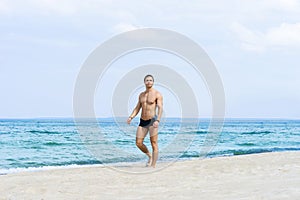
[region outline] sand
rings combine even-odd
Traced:
[[[298,152],[281,152],[256,154],[228,157],[210,158],[198,160],[176,162],[171,164],[169,163],[159,163],[156,170],[145,168],[144,164],[124,165],[114,168],[105,166],[72,168],[68,169],[60,169],[32,172],[25,172],[3,175],[0,176],[0,199],[95,199],[206,199],[211,200],[220,199],[224,200],[229,199],[252,199],[256,200],[265,199],[271,200],[278,199],[300,199],[300,151]]]

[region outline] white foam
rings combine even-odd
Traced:
[[[103,164],[84,165],[79,165],[73,164],[75,165],[59,166],[49,166],[37,167],[19,168],[18,168],[0,169],[0,175],[13,174],[13,173],[30,172],[43,171],[59,169],[65,169],[78,168],[95,167],[99,166],[103,166]]]

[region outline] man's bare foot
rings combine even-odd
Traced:
[[[146,163],[146,167],[147,167],[151,166],[152,162],[152,156],[148,156],[149,158],[148,162]]]

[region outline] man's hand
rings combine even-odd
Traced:
[[[153,126],[154,128],[158,128],[159,124],[159,121],[155,121],[153,124]]]
[[[127,124],[130,124],[132,119],[131,117],[128,117],[127,122]]]

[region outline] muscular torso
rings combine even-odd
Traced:
[[[141,93],[139,99],[142,109],[141,117],[143,120],[147,120],[153,118],[156,114],[157,96],[157,92],[156,90],[152,90],[150,91]]]

